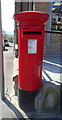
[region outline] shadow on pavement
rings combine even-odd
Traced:
[[[62,114],[62,85],[61,76],[60,76],[62,73],[62,67],[60,62],[60,58],[55,58],[49,57],[51,58],[45,58],[43,61],[43,70],[42,77],[43,75],[43,80],[42,80],[46,87],[46,89],[49,89],[49,86],[51,90],[52,88],[52,92],[54,88],[56,90],[53,92],[57,91],[58,95],[59,93],[60,101],[57,103],[61,106],[59,106],[60,108],[59,112],[61,116]],[[58,119],[59,119],[59,118],[58,117]]]
[[[2,101],[6,104],[7,104],[8,107],[16,114],[17,118],[23,118],[22,114],[21,114],[15,106],[5,97],[6,98]],[[14,119],[16,120],[16,118]]]
[[[49,74],[47,74],[47,72],[43,70],[44,73],[45,73],[45,75],[48,77],[49,80],[50,80],[50,83],[51,81],[55,81],[49,76]],[[55,80],[56,83],[61,84],[61,83]],[[44,76],[43,76],[44,77]],[[45,78],[44,79],[45,79]]]
[[[50,56],[48,57],[44,57],[44,60],[48,61],[53,63],[62,65],[61,60],[61,56],[57,57],[58,56],[54,57]]]
[[[5,50],[2,51],[8,51],[8,49],[6,47]]]
[[[59,64],[57,64],[53,62],[48,61],[44,61],[43,64],[43,69],[50,71],[48,72],[57,73],[62,73],[62,66]]]

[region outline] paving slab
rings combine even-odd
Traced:
[[[9,106],[5,103],[5,100],[0,102],[2,103],[0,105],[1,105],[1,109],[0,110],[1,115],[0,118],[1,116],[0,120],[4,118],[17,118],[16,114],[9,108],[11,107],[7,107]]]

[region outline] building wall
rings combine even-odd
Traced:
[[[43,12],[48,13],[48,8],[49,2],[36,2],[35,5],[35,11],[39,11]]]
[[[50,46],[48,48],[47,43],[47,38],[46,40],[47,33],[45,33],[45,37],[44,46],[44,56],[60,56],[60,45],[62,45],[62,40],[61,42],[62,36],[61,34],[51,34],[50,42]],[[49,2],[36,2],[35,5],[35,11],[41,11],[42,12],[49,13]],[[48,24],[46,21],[46,29],[47,31]]]
[[[60,34],[51,34],[50,47],[47,47],[45,44],[44,49],[45,47],[44,54],[46,56],[51,56],[56,57],[56,56],[60,57],[61,49],[62,44],[62,40],[60,39],[62,39],[62,35]]]
[[[18,31],[17,22],[15,20],[15,32],[14,30],[15,38],[15,42],[17,45],[18,41]],[[15,2],[15,13],[17,13],[21,11],[21,3],[19,2]]]
[[[49,11],[49,2],[35,2],[35,6],[34,10],[37,11],[43,12],[44,13],[48,13]],[[46,28],[47,30],[48,23],[49,22],[44,23],[46,24]]]
[[[29,9],[29,3],[27,2],[22,2],[22,11],[28,11]]]
[[[18,13],[24,11],[28,11],[28,2],[21,2],[23,3],[19,2],[15,2],[15,13]],[[17,45],[18,41],[18,33],[17,22],[15,22],[15,42]]]

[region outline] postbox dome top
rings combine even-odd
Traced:
[[[22,12],[14,14],[14,19],[18,22],[22,24],[28,24],[26,25],[31,24],[40,24],[38,25],[42,24],[48,20],[49,16],[47,13],[43,13],[35,11],[24,11],[26,12]],[[35,22],[34,23],[34,21],[35,21]]]

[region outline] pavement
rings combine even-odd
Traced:
[[[43,64],[43,71],[42,71],[44,78],[45,76],[46,81],[49,81],[57,85],[61,85],[59,84],[62,83],[62,78],[61,80],[62,72],[62,65],[60,59],[62,58],[58,57],[46,57],[45,59],[44,57]],[[47,76],[47,77],[46,78],[46,76]]]
[[[11,47],[5,47],[5,51],[3,52],[4,58],[4,72],[5,86],[5,94],[12,94],[10,93],[13,86],[13,80],[12,82],[13,77],[12,79],[13,73],[13,63],[14,57],[13,46],[9,46]],[[9,88],[9,86],[10,86],[10,87]]]
[[[6,47],[4,52],[3,50],[4,60],[4,79],[5,83],[4,81],[5,87],[5,99],[4,100],[0,100],[0,108],[1,106],[0,111],[0,120],[3,118],[17,118],[15,113],[14,113],[12,109],[11,111],[10,105],[12,105],[8,102],[11,100],[11,96],[13,85],[12,76],[13,78],[13,62],[14,58],[13,45],[9,46],[11,47]],[[8,97],[8,101],[7,99]]]
[[[5,98],[4,100],[0,100],[0,108],[1,106],[0,113],[0,120],[2,119],[3,120],[4,118],[7,119],[12,118],[12,120],[16,120],[16,119],[18,120],[20,118],[24,118],[30,120],[28,119],[33,118],[35,120],[35,118],[42,118],[42,120],[44,119],[45,120],[45,118],[49,119],[54,118],[54,120],[59,120],[60,116],[60,114],[50,113],[40,113],[42,114],[35,112],[29,113],[25,112],[21,109],[19,108],[18,103],[18,98],[16,95],[15,97],[14,90],[13,86],[14,84],[12,80],[13,76],[16,76],[18,73],[18,58],[15,58],[13,49],[11,47],[12,51],[11,58],[9,58],[9,62],[6,67],[8,67],[8,64],[9,66],[9,71],[7,71],[6,76],[7,74],[6,79],[8,78],[9,79],[10,77],[10,85],[8,80],[9,87],[10,86],[8,91],[5,91],[8,93],[5,93]],[[49,81],[57,85],[61,85],[59,84],[62,83],[60,75],[62,75],[62,66],[60,62],[60,57],[58,58],[59,57],[52,58],[54,57],[46,57],[45,59],[44,57],[43,64],[43,73],[42,71],[43,77],[47,80],[45,81]],[[11,67],[9,64],[11,62]],[[9,73],[10,71],[10,76],[8,75]],[[62,120],[62,116],[61,114],[61,118]],[[7,82],[6,80],[5,85]],[[7,85],[6,89],[8,87]],[[9,51],[10,53],[10,48]],[[9,91],[11,92],[8,92]]]

